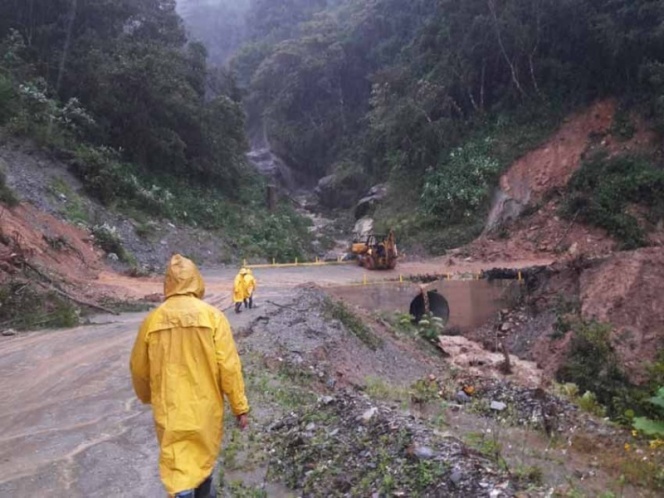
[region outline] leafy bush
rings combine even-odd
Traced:
[[[589,323],[579,319],[574,321],[572,326],[573,334],[567,358],[556,373],[557,380],[564,383],[574,384],[574,393],[570,394],[576,398],[579,404],[594,413],[603,414],[600,405],[606,407],[606,415],[621,423],[631,422],[635,414],[653,414],[653,409],[648,400],[651,391],[649,386],[639,387],[633,385],[620,368],[618,359],[610,341],[611,326],[593,321]],[[661,380],[653,366],[650,376],[653,381]],[[584,392],[584,396],[578,397],[578,392]]]
[[[79,310],[70,302],[53,292],[39,292],[27,283],[19,281],[10,281],[0,286],[0,320],[5,326],[19,330],[23,330],[52,327],[72,327],[79,324]]]
[[[581,392],[593,392],[598,402],[609,408],[609,414],[613,416],[623,413],[616,408],[616,395],[624,395],[629,384],[624,374],[620,371],[615,353],[609,341],[611,330],[609,325],[593,322],[588,323],[579,321],[575,327],[567,359],[556,374],[558,381],[576,384]],[[587,361],[590,357],[594,361]]]
[[[644,417],[638,417],[634,419],[633,424],[634,428],[648,435],[660,438],[664,438],[664,387],[661,387],[658,391],[656,395],[648,400],[650,404],[651,404],[659,410],[660,417],[656,420]]]
[[[448,157],[438,168],[428,171],[425,180],[422,196],[422,207],[426,213],[443,217],[450,222],[458,222],[469,219],[476,213],[479,208],[487,202],[491,188],[495,182],[500,169],[500,163],[490,155],[492,141],[489,137],[481,141],[469,142],[451,152]]]
[[[119,260],[128,263],[133,263],[135,262],[133,257],[124,247],[121,239],[117,232],[116,228],[105,223],[102,225],[97,225],[93,227],[91,231],[95,238],[95,244],[97,245],[108,254],[115,254],[118,256]]]
[[[417,325],[417,330],[419,335],[426,340],[434,343],[438,343],[438,337],[443,334],[445,327],[443,320],[429,312],[423,316]]]
[[[19,204],[19,200],[15,193],[6,185],[6,176],[4,172],[0,170],[0,203],[7,205],[5,206],[13,207]]]
[[[0,125],[2,125],[15,115],[16,109],[16,97],[11,80],[8,76],[3,74],[0,71]]]
[[[562,213],[568,218],[578,217],[585,222],[603,228],[620,241],[623,249],[633,249],[646,245],[647,241],[645,230],[628,210],[629,204],[635,204],[646,208],[649,222],[656,223],[664,218],[664,170],[655,166],[645,157],[626,155],[608,158],[603,154],[595,156],[584,162],[569,183],[567,196]]]
[[[10,130],[15,134],[28,136],[36,140],[43,145],[65,148],[86,133],[97,124],[76,98],[71,98],[63,105],[56,99],[49,96],[49,90],[47,82],[41,78],[18,83],[17,98],[11,112],[13,116],[9,123]],[[2,85],[0,80],[0,107],[2,104]]]

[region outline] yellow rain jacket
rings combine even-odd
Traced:
[[[249,408],[245,393],[240,361],[228,321],[222,313],[201,300],[204,294],[204,282],[194,263],[179,255],[174,255],[167,270],[164,286],[165,302],[145,319],[139,331],[132,353],[130,365],[135,393],[142,402],[152,405],[157,437],[160,445],[160,476],[168,493],[173,494],[198,487],[213,471],[221,446],[224,408],[223,395],[228,401],[235,416],[249,412]]]
[[[256,289],[256,280],[251,271],[252,270],[247,270],[247,272],[244,276],[244,283],[246,291],[247,297],[251,297]]]
[[[249,297],[245,280],[245,274],[241,272],[236,275],[234,282],[233,295],[233,303],[240,303]]]

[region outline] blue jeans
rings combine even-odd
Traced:
[[[216,498],[216,490],[213,484],[212,480],[212,476],[210,476],[198,487],[194,490],[188,490],[180,492],[175,495],[175,498]]]

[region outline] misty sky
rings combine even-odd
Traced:
[[[208,51],[210,62],[216,64],[225,65],[244,40],[244,14],[251,0],[177,0],[177,11],[183,17],[190,39],[197,40],[204,43]]]
[[[198,7],[211,7],[213,8],[223,4],[238,8],[242,8],[246,6],[249,0],[176,0],[177,4],[177,9],[183,16],[193,8]]]

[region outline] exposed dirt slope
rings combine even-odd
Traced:
[[[515,309],[503,312],[494,324],[488,324],[466,334],[468,338],[480,342],[489,350],[495,350],[499,341],[503,342],[511,353],[523,359],[534,361],[543,371],[542,377],[545,382],[552,379],[567,357],[574,332],[569,332],[569,327],[579,316],[587,322],[594,321],[611,325],[610,342],[617,356],[620,368],[634,384],[642,384],[647,378],[649,365],[655,362],[664,349],[664,247],[653,247],[627,252],[619,252],[605,258],[594,260],[581,259],[556,263],[528,276],[524,303]]]
[[[72,279],[92,279],[104,266],[101,257],[102,253],[95,249],[88,232],[63,222],[27,203],[24,203],[13,209],[3,208],[0,212],[0,232],[2,236],[0,251],[5,258],[10,258],[12,253],[23,252],[25,258],[47,270]]]
[[[653,362],[659,353],[664,350],[664,248],[656,247],[630,252],[618,253],[597,267],[583,272],[580,281],[581,312],[585,318],[611,323],[615,328],[610,339],[624,369],[629,373],[633,381],[638,382],[644,379],[648,363]]]
[[[200,263],[217,264],[232,260],[234,253],[220,234],[186,226],[178,226],[166,220],[146,221],[122,213],[104,206],[87,195],[81,183],[68,169],[66,162],[28,142],[0,137],[0,167],[6,174],[8,186],[26,203],[62,221],[79,226],[85,231],[96,225],[107,225],[115,228],[124,248],[135,258],[138,266],[161,270],[173,251],[185,253]],[[124,265],[114,265],[120,269]]]
[[[602,230],[571,221],[561,219],[557,214],[560,207],[560,197],[555,195],[564,189],[586,154],[600,148],[612,155],[622,152],[652,150],[655,144],[656,136],[639,116],[631,115],[630,121],[636,130],[630,139],[623,139],[614,128],[617,105],[614,100],[603,100],[583,111],[569,117],[555,134],[546,143],[516,161],[500,179],[499,187],[487,223],[487,232],[470,246],[468,250],[472,255],[485,260],[508,259],[532,259],[533,255],[558,254],[569,252],[572,256],[582,254],[595,256],[610,254],[615,248],[615,241]]]

